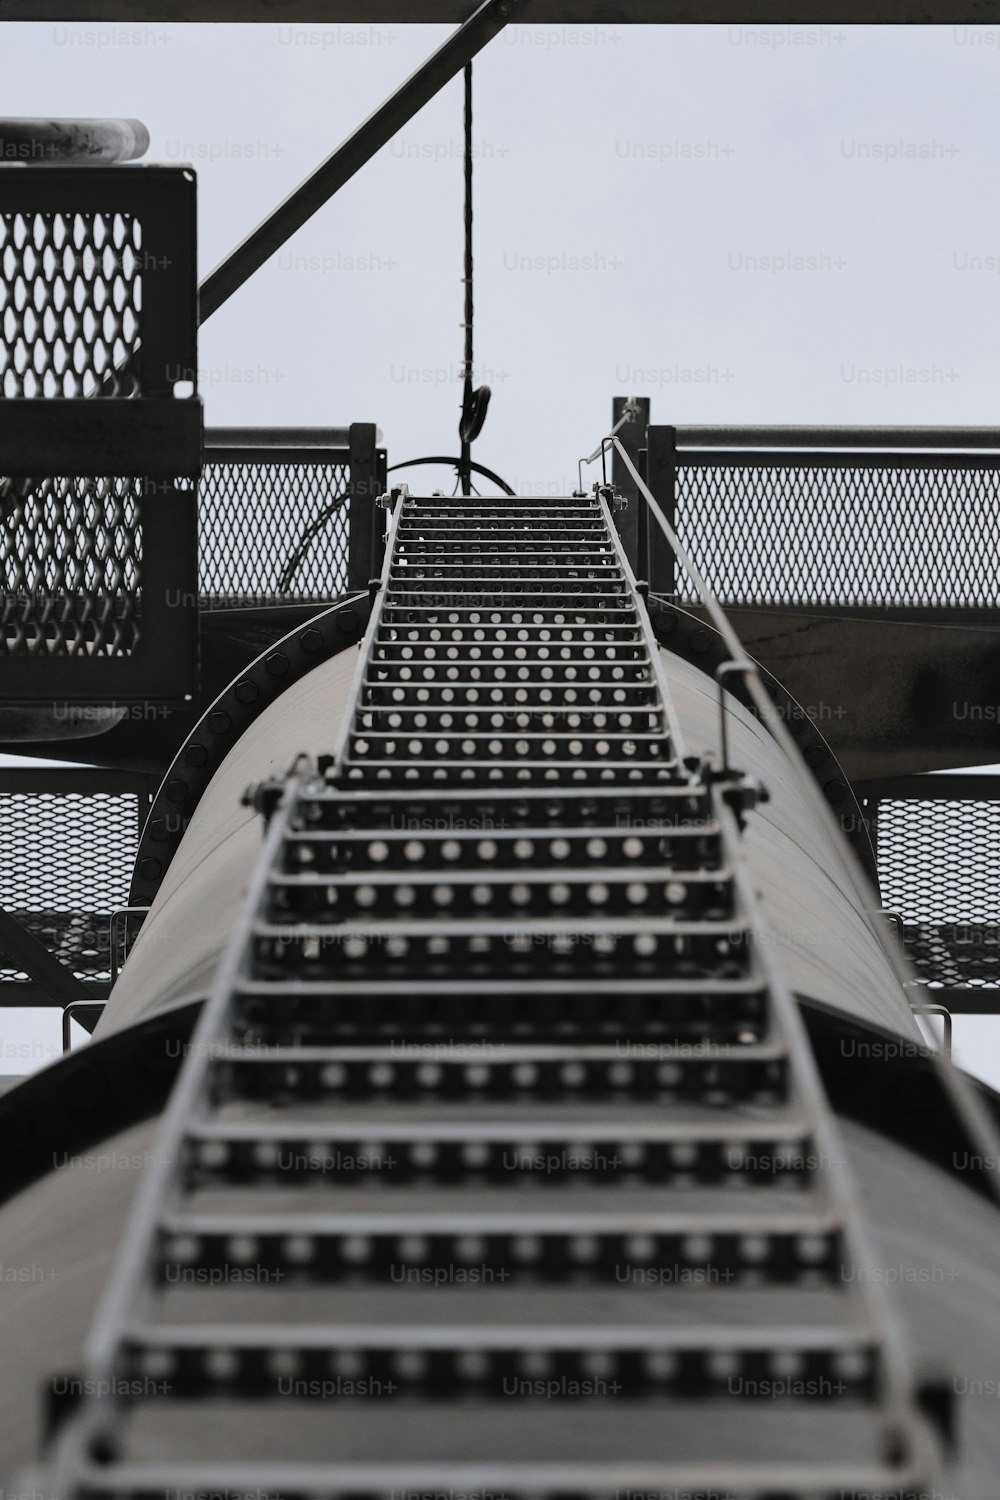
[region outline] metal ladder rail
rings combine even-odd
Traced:
[[[191,1119],[199,1114],[207,1099],[211,1058],[227,1045],[232,1004],[239,976],[248,970],[253,925],[265,907],[268,881],[278,850],[286,834],[304,782],[320,788],[315,769],[301,765],[285,781],[252,876],[249,892],[217,971],[215,981],[188,1046],[188,1052],[157,1133],[158,1149],[132,1206],[121,1243],[83,1348],[84,1397],[57,1437],[52,1458],[45,1468],[52,1474],[52,1492],[58,1500],[76,1493],[76,1479],[94,1459],[101,1461],[114,1452],[114,1427],[122,1409],[114,1394],[119,1355],[128,1328],[152,1301],[156,1237],[160,1221],[179,1200],[181,1148]],[[352,687],[353,702],[363,676],[367,640],[374,637],[385,591],[380,588],[361,649]],[[392,564],[392,547],[387,545],[382,574],[384,580]]]
[[[199,1018],[157,1134],[157,1149],[139,1188],[103,1296],[97,1306],[83,1352],[83,1398],[59,1435],[48,1469],[52,1475],[51,1492],[57,1500],[67,1500],[77,1492],[78,1475],[114,1451],[114,1428],[121,1409],[115,1393],[119,1354],[128,1328],[153,1299],[154,1247],[159,1221],[180,1196],[181,1146],[191,1121],[205,1104],[211,1061],[227,1044],[232,998],[239,976],[247,967],[253,923],[266,899],[267,879],[304,785],[316,784],[314,768],[301,762],[287,780],[270,823],[250,883],[248,895],[220,963],[212,990]]]
[[[935,1446],[924,1419],[918,1412],[902,1329],[878,1280],[873,1248],[863,1228],[858,1194],[835,1126],[809,1040],[796,1002],[787,987],[748,867],[740,823],[719,789],[724,783],[716,782],[711,793],[721,831],[726,866],[732,869],[741,901],[750,918],[753,943],[766,974],[779,1032],[789,1049],[791,1072],[810,1115],[809,1125],[822,1162],[825,1155],[834,1198],[842,1214],[846,1244],[861,1275],[866,1309],[883,1354],[887,1403],[890,1419],[908,1439],[912,1451],[933,1475],[937,1470]],[[620,562],[637,602],[663,703],[672,702],[669,686],[649,612],[616,530],[612,527]],[[679,758],[685,759],[679,723],[674,730]],[[728,768],[720,767],[723,778]]]
[[[880,1349],[880,1382],[885,1410],[889,1451],[901,1466],[911,1462],[929,1478],[940,1478],[939,1450],[926,1419],[918,1408],[909,1352],[903,1330],[882,1284],[874,1250],[862,1220],[858,1194],[798,1007],[783,977],[742,848],[742,836],[734,812],[714,790],[724,843],[744,909],[749,913],[755,947],[766,974],[779,1034],[789,1050],[789,1066],[809,1115],[809,1130],[822,1171],[829,1178],[833,1200],[838,1206],[844,1240],[844,1263],[853,1270],[868,1324]]]

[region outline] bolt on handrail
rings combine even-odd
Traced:
[[[907,991],[916,978],[902,952],[890,942],[871,907],[871,891],[861,868],[856,862],[842,830],[764,686],[760,674],[710,586],[671,525],[615,432],[630,414],[626,411],[614,431],[607,435],[591,457],[580,461],[581,465],[605,459],[609,446],[617,452],[681,567],[687,572],[712,624],[725,643],[730,659],[719,668],[722,673],[733,671],[738,664],[755,711],[785,755],[807,801],[830,836],[836,856],[858,910],[888,962],[909,1007]],[[1000,1132],[967,1081],[936,1046],[927,1050],[952,1107],[968,1132],[979,1145],[993,1198],[1000,1204]]]

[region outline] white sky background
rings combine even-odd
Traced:
[[[493,403],[475,455],[525,493],[561,493],[575,484],[576,462],[607,431],[612,394],[650,395],[657,422],[992,424],[1000,422],[1000,196],[993,190],[1000,153],[1000,28],[523,27],[498,37],[476,62],[476,378],[493,386]],[[200,383],[209,425],[379,423],[392,460],[457,450],[462,301],[461,80],[454,81],[203,329]],[[444,27],[84,26],[3,25],[4,113],[42,116],[137,115],[151,130],[150,162],[193,163],[199,174],[200,271],[205,274],[448,34]],[[962,1058],[1000,1085],[997,1023],[958,1022]]]
[[[651,395],[657,421],[988,423],[997,420],[1000,206],[991,190],[1000,142],[1000,32],[954,28],[514,28],[497,38],[476,62],[477,226],[477,358],[495,398],[476,456],[528,486],[569,483],[577,460],[605,432],[613,392]],[[461,349],[461,82],[456,79],[202,331],[202,384],[210,424],[378,421],[394,458],[455,449]],[[200,262],[207,272],[447,34],[445,28],[136,27],[95,29],[5,24],[5,112],[138,115],[150,125],[150,161],[192,161],[199,171]],[[746,257],[812,256],[815,270],[747,270]],[[913,384],[859,384],[857,371],[914,373]],[[921,160],[858,159],[884,148],[925,149]],[[329,269],[338,257],[366,257],[375,270]],[[958,268],[972,255],[993,257],[993,273]],[[520,269],[523,257],[555,258],[559,269]],[[316,257],[317,270],[291,269],[292,257]],[[596,257],[597,269],[570,270],[572,258]]]

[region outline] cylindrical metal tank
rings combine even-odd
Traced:
[[[349,695],[357,654],[351,650],[320,666],[281,696],[250,728],[224,762],[197,809],[114,992],[97,1035],[203,996],[238,910],[260,838],[260,820],[239,801],[247,785],[285,769],[298,753],[329,750]],[[733,762],[767,786],[772,798],[753,814],[747,829],[749,859],[792,986],[799,994],[826,1003],[862,1021],[913,1037],[920,1036],[884,953],[830,854],[828,837],[774,739],[731,694],[726,697]],[[718,687],[702,671],[664,650],[662,654],[688,752],[716,751],[719,737]]]
[[[1000,1468],[1000,1429],[994,1420],[995,1352],[1000,1332],[1000,1266],[995,1253],[996,1209],[959,1179],[862,1125],[848,1125],[843,1132],[887,1280],[894,1281],[909,1336],[918,1351],[950,1363],[955,1393],[976,1392],[959,1401],[959,1441],[967,1496],[986,1500]],[[358,653],[350,650],[317,667],[260,715],[232,750],[199,803],[97,1032],[98,1041],[203,998],[240,907],[261,841],[261,819],[240,800],[247,785],[283,771],[298,754],[330,751],[349,698]],[[0,1383],[0,1454],[8,1476],[37,1457],[41,1436],[41,1387],[55,1372],[78,1369],[80,1345],[109,1272],[132,1197],[155,1148],[155,1117],[124,1130],[64,1161],[0,1209],[3,1323],[10,1377]],[[734,697],[725,697],[731,761],[766,785],[771,799],[748,816],[746,852],[790,985],[797,995],[911,1046],[921,1038],[888,960],[830,850],[828,836],[774,740]],[[666,651],[662,657],[689,754],[718,747],[719,691],[712,677]]]

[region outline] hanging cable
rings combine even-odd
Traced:
[[[473,150],[473,108],[472,65],[470,61],[464,68],[464,143],[463,158],[464,180],[464,260],[462,281],[464,286],[464,345],[462,367],[463,395],[459,429],[460,453],[458,459],[430,457],[392,466],[396,468],[437,463],[455,465],[457,489],[466,497],[475,493],[471,478],[475,472],[494,483],[509,497],[515,493],[504,480],[490,470],[471,461],[471,445],[484,426],[491,393],[489,386],[473,387],[474,365]],[[283,566],[277,584],[278,593],[288,593],[312,543],[333,514],[343,506],[344,497],[337,497],[321,510],[305,530]],[[18,482],[0,478],[0,505],[12,492],[10,487]]]
[[[428,465],[442,465],[453,466],[461,476],[463,460],[461,457],[442,456],[429,456],[401,462],[390,466],[386,472],[391,473],[399,469]],[[498,487],[509,497],[516,497],[516,491],[500,476],[488,468],[476,462],[468,460],[468,471],[482,476]]]
[[[464,68],[464,275],[464,348],[462,369],[463,385],[462,411],[459,432],[461,447],[459,477],[463,496],[471,494],[471,445],[483,427],[490,398],[490,387],[473,388],[474,340],[473,180],[473,118],[472,65],[470,61]]]

